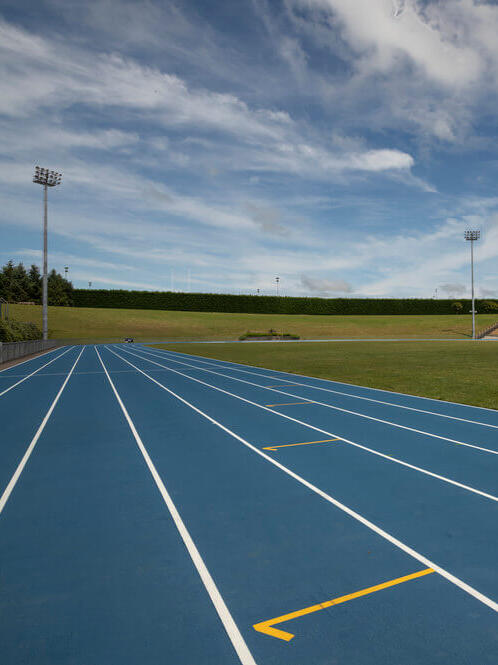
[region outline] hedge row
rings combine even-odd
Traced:
[[[452,314],[457,313],[453,300],[425,299],[388,299],[322,298],[264,296],[173,292],[149,292],[143,291],[74,289],[73,294],[74,307],[146,309],[182,311],[246,313],[336,315],[389,315]],[[461,300],[461,311],[468,312],[471,307],[470,300]],[[476,305],[477,311],[484,311],[486,301],[477,301]]]

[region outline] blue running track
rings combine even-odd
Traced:
[[[498,412],[133,345],[66,346],[0,372],[0,662],[6,665],[310,665],[497,665],[498,655]]]

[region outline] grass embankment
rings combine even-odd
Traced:
[[[92,308],[49,307],[49,336],[54,339],[72,338],[91,341],[106,340],[120,340],[129,335],[139,340],[235,340],[248,330],[266,330],[273,329],[297,335],[302,339],[347,338],[451,338],[468,337],[471,330],[470,315],[382,316],[322,316],[186,312]],[[20,321],[32,321],[41,326],[41,306],[19,305],[10,305],[12,316]],[[498,316],[484,314],[478,316],[478,328],[493,324]]]
[[[498,405],[498,388],[495,371],[498,366],[498,342],[481,342],[373,342],[271,343],[188,345],[157,345],[161,348],[213,358],[360,385],[497,409]]]

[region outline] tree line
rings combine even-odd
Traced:
[[[0,271],[0,296],[11,303],[24,302],[33,302],[40,305],[42,299],[42,278],[39,267],[34,264],[27,270],[21,261],[16,266],[11,259]],[[73,284],[54,269],[48,273],[48,305],[69,306],[73,305]]]

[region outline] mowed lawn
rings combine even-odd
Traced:
[[[118,341],[129,335],[138,340],[234,340],[247,331],[266,331],[272,328],[280,332],[297,334],[303,339],[356,338],[468,338],[471,332],[470,315],[428,316],[328,316],[216,313],[146,310],[89,308],[49,307],[49,336],[54,339],[66,338],[93,341]],[[41,325],[41,306],[21,305],[10,305],[10,314],[19,321],[32,321]],[[498,315],[478,315],[478,327],[482,328],[494,323]]]
[[[207,357],[327,379],[399,392],[497,409],[498,405],[498,341],[456,342],[339,342],[303,343],[281,342],[232,344],[186,345],[156,345],[162,348]]]

